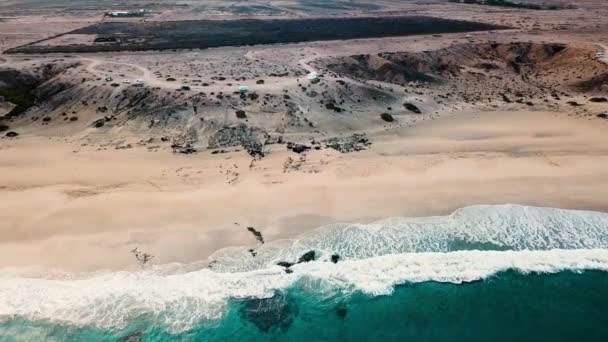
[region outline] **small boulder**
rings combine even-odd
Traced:
[[[417,114],[421,114],[421,110],[415,105],[411,103],[404,103],[404,107],[408,110],[412,112]]]
[[[264,239],[262,233],[254,228],[255,227],[247,227],[247,230],[253,234],[257,241],[263,244],[264,244]]]
[[[18,133],[13,131],[10,131],[6,133],[6,137],[13,138],[18,136],[19,135]]]
[[[382,120],[386,121],[387,122],[393,122],[395,121],[393,116],[391,114],[387,113],[382,113],[380,116]]]
[[[287,144],[287,149],[299,154],[307,151],[311,149],[311,147],[303,144],[300,144],[292,143],[291,142]]]
[[[281,261],[277,263],[277,265],[283,267],[288,268],[294,265],[293,263],[282,261]]]
[[[237,118],[242,119],[246,119],[247,117],[246,112],[242,110],[237,110],[235,113]]]
[[[313,261],[316,259],[316,255],[315,251],[309,251],[304,254],[299,258],[298,263],[301,263]]]
[[[104,118],[96,120],[93,123],[93,127],[100,128],[104,126],[105,124],[106,119]]]
[[[608,102],[608,98],[604,97],[593,97],[589,99],[590,102],[599,103],[603,103]]]

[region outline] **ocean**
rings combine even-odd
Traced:
[[[421,341],[608,341],[608,213],[508,205],[464,207],[447,216],[419,218],[391,218],[370,224],[337,224],[323,227],[293,239],[277,241],[258,246],[252,254],[247,246],[220,250],[210,257],[209,265],[157,265],[135,272],[100,272],[92,274],[51,273],[28,276],[14,270],[0,270],[0,341],[218,341],[235,340],[258,341]],[[315,250],[316,260],[290,266],[290,273],[275,263],[282,261],[295,263],[302,254]],[[340,257],[336,264],[330,259],[336,255]]]

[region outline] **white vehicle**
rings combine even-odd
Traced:
[[[105,81],[109,82],[113,81],[113,78],[111,76],[107,75],[106,74]]]
[[[597,52],[596,54],[596,58],[600,59],[605,57],[605,54],[602,52]]]
[[[319,75],[315,72],[312,72],[307,75],[307,79],[311,81],[315,81],[319,79]]]
[[[144,86],[144,81],[140,79],[137,79],[134,83],[135,86]]]
[[[121,81],[123,82],[121,83],[125,84],[129,84],[132,82],[129,80],[125,79]]]

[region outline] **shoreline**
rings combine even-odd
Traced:
[[[298,170],[282,170],[287,157],[297,160],[301,156],[284,150],[282,145],[273,146],[272,153],[249,169],[250,158],[243,152],[212,155],[206,152],[188,156],[175,155],[163,149],[153,153],[138,147],[127,150],[95,151],[95,147],[31,137],[1,142],[0,171],[3,175],[3,187],[0,191],[0,211],[2,215],[0,249],[0,268],[37,266],[72,271],[116,270],[133,268],[134,262],[130,250],[137,247],[156,256],[156,263],[201,261],[223,247],[257,244],[246,228],[250,226],[262,232],[267,241],[292,237],[326,224],[341,222],[365,223],[388,217],[441,215],[469,205],[513,203],[546,207],[608,211],[608,179],[608,147],[603,144],[603,122],[570,118],[562,113],[517,111],[461,114],[432,120],[403,129],[370,136],[373,144],[368,150],[347,154],[327,149],[308,153]]]

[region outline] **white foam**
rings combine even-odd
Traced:
[[[269,297],[277,290],[286,288],[297,282],[309,282],[317,291],[341,289],[347,291],[359,290],[377,295],[390,293],[395,285],[405,282],[436,281],[458,283],[479,280],[505,270],[514,269],[523,272],[557,272],[561,270],[608,270],[608,213],[504,205],[500,206],[479,206],[464,208],[444,217],[410,218],[391,218],[371,224],[340,224],[323,227],[295,239],[276,241],[256,248],[257,256],[253,257],[245,247],[224,249],[213,255],[213,269],[200,269],[195,265],[170,265],[137,272],[98,273],[85,276],[63,274],[53,279],[34,278],[6,270],[0,273],[0,319],[21,318],[79,325],[91,325],[103,328],[121,327],[131,320],[144,316],[178,333],[201,321],[219,318],[223,313],[230,298]],[[292,266],[295,273],[287,274],[275,263],[279,261],[296,261],[305,251],[316,250],[324,261],[333,253],[337,253],[345,260],[336,264],[320,261]],[[474,248],[494,250],[479,251]]]
[[[93,326],[104,328],[122,328],[132,319],[145,316],[175,332],[184,331],[203,320],[221,317],[229,298],[270,297],[276,289],[284,289],[298,281],[320,280],[325,287],[316,290],[340,288],[345,291],[359,290],[376,295],[391,293],[394,285],[409,282],[435,281],[458,283],[482,279],[504,270],[513,269],[523,272],[557,272],[561,270],[599,270],[608,271],[608,250],[603,249],[587,250],[509,251],[465,251],[446,253],[412,253],[380,256],[361,260],[350,260],[336,264],[318,261],[294,266],[292,274],[286,274],[280,266],[273,266],[268,269],[237,273],[219,273],[206,269],[180,274],[168,275],[151,271],[110,273],[83,279],[36,279],[19,277],[6,274],[0,275],[0,319],[18,317],[30,320]]]
[[[493,250],[531,250],[608,248],[608,214],[598,212],[531,207],[518,205],[502,205],[492,206],[482,205],[462,208],[447,216],[416,218],[390,218],[370,224],[336,224],[323,227],[294,239],[275,241],[256,248],[257,255],[253,258],[245,247],[220,250],[211,256],[215,270],[235,272],[265,268],[279,261],[295,261],[304,253],[310,250],[318,251],[327,256],[336,253],[344,259],[360,259],[390,254],[421,252],[448,252],[458,250],[488,249]]]

